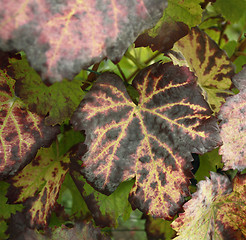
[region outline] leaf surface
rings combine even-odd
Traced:
[[[204,99],[193,75],[186,67],[175,66],[170,63],[163,64],[157,63],[142,70],[133,81],[133,86],[138,90],[140,98],[137,107],[132,101],[128,95],[123,83],[117,75],[109,73],[102,74],[82,101],[71,122],[77,130],[85,130],[86,136],[85,143],[89,149],[82,159],[82,173],[94,188],[104,193],[109,194],[116,190],[119,184],[124,181],[135,177],[136,181],[130,194],[130,201],[133,207],[155,216],[169,219],[173,217],[184,201],[184,197],[189,195],[188,187],[191,174],[191,163],[192,159],[191,152],[202,153],[212,149],[220,144],[216,119],[211,116],[211,111]]]
[[[219,115],[220,120],[221,118],[221,137],[223,141],[223,145],[221,147],[219,152],[222,156],[222,160],[225,164],[223,170],[233,169],[237,169],[241,171],[246,168],[246,133],[245,135],[246,127],[245,115],[246,109],[246,91],[245,87],[246,83],[246,73],[245,68],[235,76],[233,80],[236,86],[241,90],[240,93],[234,96],[227,99],[226,103],[222,105]]]
[[[198,240],[199,239],[246,239],[246,222],[245,218],[246,210],[246,192],[245,188],[246,180],[246,175],[237,175],[233,181],[233,187],[229,180],[226,176],[211,172],[211,180],[207,178],[207,179],[199,182],[197,192],[192,195],[192,199],[183,205],[185,212],[180,214],[178,218],[170,225],[179,233],[175,240],[182,239]]]
[[[232,1],[228,0],[217,0],[213,5],[216,10],[222,13],[223,17],[228,20],[234,23],[242,19],[242,18],[246,19],[245,8],[246,10],[246,1],[244,0],[236,0]]]
[[[201,6],[200,5],[201,1],[199,0],[188,0],[184,1],[176,0],[168,0],[168,7],[166,8],[164,12],[163,19],[164,20],[170,21],[170,19],[175,20],[173,21],[183,22],[189,26],[189,27],[193,27],[197,25],[201,22],[202,10]]]
[[[68,170],[70,160],[69,160],[68,156],[63,156],[59,157],[53,148],[55,144],[53,144],[50,148],[46,149],[44,148],[40,149],[37,155],[33,161],[22,170],[22,171],[8,181],[12,184],[11,185],[8,191],[8,197],[9,201],[13,203],[24,202],[28,208],[27,213],[30,217],[30,221],[29,225],[38,227],[47,225],[47,221],[50,215],[52,209],[55,203],[59,193],[60,187],[63,181]]]
[[[29,0],[28,2],[21,0],[14,4],[10,1],[5,1],[1,3],[0,30],[0,47],[5,50],[15,49],[20,50],[24,50],[33,67],[41,73],[43,79],[49,78],[52,81],[59,81],[65,78],[70,79],[83,68],[101,60],[105,57],[115,60],[121,57],[129,46],[140,32],[147,28],[152,27],[161,16],[167,2],[162,0],[154,1],[146,0],[108,1],[96,0],[80,1],[76,0],[68,1],[59,1]]]
[[[217,113],[219,110],[221,105],[225,102],[225,98],[233,94],[230,90],[232,86],[231,79],[234,73],[234,69],[232,64],[223,50],[220,49],[216,43],[203,32],[196,27],[192,28],[189,34],[175,43],[174,47],[176,47],[181,53],[186,61],[186,63],[195,74],[198,78],[198,82],[200,86],[204,91],[204,94],[213,111]]]
[[[158,218],[155,219],[148,215],[146,221],[145,225],[145,229],[147,234],[148,240],[157,240],[161,239],[164,240],[173,239],[176,235],[175,231],[170,227],[171,222],[169,221]]]
[[[66,120],[70,118],[72,114],[78,106],[82,99],[84,95],[84,93],[81,88],[82,82],[77,80],[70,81],[66,80],[59,82],[55,83],[49,87],[44,84],[41,79],[37,72],[29,65],[24,56],[21,60],[11,59],[11,67],[13,71],[12,77],[16,80],[15,92],[28,107],[30,110],[42,115],[46,116],[45,121],[46,125],[54,125],[63,123]]]
[[[135,47],[145,47],[149,46],[153,51],[159,50],[157,51],[164,52],[172,48],[175,42],[179,40],[181,38],[188,34],[189,30],[188,26],[185,24],[181,22],[164,22],[159,28],[156,33],[155,36],[151,36],[153,35],[153,30],[152,29],[147,32],[144,33],[139,36],[138,37],[135,42]]]
[[[205,180],[206,175],[208,178],[210,175],[210,171],[215,172],[219,169],[222,169],[223,165],[222,161],[222,157],[221,157],[218,152],[219,150],[218,148],[213,150],[212,151],[199,156],[200,161],[200,165],[196,173],[195,174],[195,178],[197,181],[204,180]]]
[[[60,130],[57,126],[54,127],[46,126],[42,117],[25,109],[23,102],[15,96],[14,89],[15,80],[8,75],[8,66],[0,68],[0,141],[0,177],[4,177],[10,174],[13,174],[28,163],[36,154],[38,149],[42,146],[48,146]],[[7,63],[8,59],[6,59]]]

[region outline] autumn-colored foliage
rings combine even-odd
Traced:
[[[207,239],[246,239],[246,139],[245,135],[246,129],[246,34],[246,4],[245,0],[185,0],[112,0],[64,1],[32,0],[4,1],[0,5],[0,205],[0,239],[134,239],[180,239],[184,240]]]

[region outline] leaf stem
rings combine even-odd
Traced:
[[[244,55],[244,51],[246,48],[246,38],[244,38],[239,44],[239,45],[236,49],[233,55],[231,56],[230,61],[234,62],[237,58],[238,57],[241,55]]]

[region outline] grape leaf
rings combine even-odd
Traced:
[[[37,72],[29,65],[26,59],[23,56],[21,60],[12,59],[10,60],[13,71],[12,77],[16,80],[15,92],[21,99],[24,103],[28,105],[29,109],[30,110],[45,116],[48,115],[45,119],[45,123],[48,125],[54,125],[63,123],[65,120],[69,119],[74,111],[78,106],[82,99],[84,95],[84,93],[81,87],[82,82],[77,80],[70,81],[64,80],[60,82],[55,83],[49,87],[44,84],[41,79]]]
[[[202,10],[201,6],[200,5],[201,1],[199,0],[188,0],[184,1],[176,0],[168,0],[168,7],[165,9],[163,17],[163,21],[168,21],[171,19],[175,21],[182,22],[183,22],[189,26],[189,27],[193,27],[197,25],[201,22]]]
[[[245,188],[246,180],[246,175],[237,175],[233,181],[233,189],[232,185],[227,177],[216,173],[210,172],[211,180],[207,178],[207,179],[199,182],[197,192],[193,194],[192,199],[183,205],[185,212],[180,214],[179,217],[170,225],[177,231],[178,236],[174,240],[183,239],[197,240],[200,239],[246,239],[246,222],[245,218],[246,210],[246,192]]]
[[[27,213],[30,217],[30,226],[34,226],[41,227],[47,225],[47,220],[59,194],[60,187],[63,181],[68,170],[70,160],[69,160],[68,156],[59,156],[57,152],[54,150],[56,145],[54,144],[48,149],[43,148],[38,151],[36,158],[20,172],[15,176],[8,180],[11,185],[8,191],[7,197],[11,203],[15,203],[24,202],[28,208]]]
[[[188,186],[189,182],[192,157],[190,152],[203,153],[212,149],[220,144],[216,119],[211,116],[212,112],[201,94],[201,89],[197,86],[194,74],[189,71],[187,67],[181,67],[175,66],[170,63],[156,63],[142,70],[133,81],[133,86],[138,90],[140,97],[137,107],[131,100],[126,91],[124,84],[117,75],[110,73],[102,74],[82,101],[78,109],[70,120],[76,130],[85,130],[86,136],[85,144],[89,147],[87,153],[82,157],[83,162],[81,172],[92,185],[96,189],[104,193],[109,194],[116,190],[120,182],[136,177],[136,181],[129,198],[132,206],[138,208],[145,213],[149,213],[155,217],[170,219],[174,216],[184,201],[184,197],[189,195]]]
[[[217,113],[219,110],[221,105],[225,102],[225,98],[233,94],[230,90],[232,86],[231,79],[234,73],[234,69],[232,64],[223,50],[221,50],[215,42],[211,39],[203,32],[196,27],[191,29],[190,33],[188,35],[176,42],[174,46],[181,52],[185,59],[187,64],[190,68],[195,73],[198,78],[198,82],[200,86],[204,91],[204,94],[213,111]]]
[[[245,117],[246,107],[246,91],[245,87],[246,83],[246,73],[245,68],[233,78],[233,81],[240,91],[241,89],[240,93],[227,99],[226,103],[224,103],[219,114],[219,118],[221,119],[221,137],[223,141],[223,144],[218,152],[222,155],[222,160],[225,164],[223,170],[233,169],[237,169],[241,171],[246,168],[246,154],[245,150],[246,146],[246,137],[245,133],[246,127]]]
[[[6,66],[0,69],[0,102],[1,106],[0,111],[0,142],[1,140],[0,149],[0,178],[5,177],[10,174],[12,175],[21,168],[25,166],[36,154],[38,149],[42,146],[49,146],[51,142],[58,133],[59,129],[58,125],[54,127],[46,126],[42,117],[25,109],[23,102],[15,96],[14,89],[15,80],[8,75],[8,67]]]
[[[217,0],[213,5],[215,9],[221,13],[222,13],[223,17],[225,17],[225,19],[235,23],[244,17],[246,20],[245,8],[246,10],[246,1],[244,0],[233,0],[235,1],[227,0]]]
[[[118,221],[119,216],[124,216],[125,214],[129,215],[131,211],[131,207],[128,201],[128,196],[131,189],[133,185],[133,181],[125,182],[120,185],[116,190],[116,191],[109,196],[107,196],[96,191],[90,186],[80,174],[74,171],[71,175],[75,183],[87,205],[94,219],[97,226],[104,227],[117,227]]]
[[[171,222],[169,221],[158,218],[155,219],[150,216],[147,216],[146,218],[145,229],[147,234],[148,240],[158,240],[173,239],[176,235],[175,231],[170,227]]]
[[[138,37],[135,42],[135,47],[145,47],[149,46],[153,51],[157,50],[161,52],[164,52],[172,48],[174,43],[180,39],[181,38],[188,34],[189,30],[189,29],[186,24],[185,24],[181,22],[164,22],[160,27],[155,35],[156,36],[152,36],[152,29],[147,32],[144,33],[139,36]]]
[[[106,56],[113,60],[119,59],[141,31],[147,28],[152,27],[161,16],[166,5],[166,1],[160,0],[156,1],[144,0],[111,1],[89,0],[80,2],[75,0],[69,1],[46,1],[42,0],[36,1],[32,0],[28,1],[20,0],[14,4],[8,1],[4,1],[1,5],[0,26],[0,48],[7,50],[16,49],[25,51],[31,64],[36,70],[40,71],[43,79],[49,78],[52,81],[59,81],[65,78],[72,79],[81,69],[101,60]]]

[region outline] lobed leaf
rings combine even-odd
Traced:
[[[40,227],[47,225],[47,221],[50,215],[51,211],[55,204],[59,193],[60,187],[63,181],[68,170],[70,160],[69,160],[68,156],[59,156],[53,149],[53,145],[48,149],[40,149],[35,159],[20,172],[15,176],[8,180],[11,184],[7,195],[10,202],[15,203],[24,202],[27,207],[27,215],[30,216],[29,225],[33,227],[33,226]]]
[[[25,109],[23,102],[15,96],[14,89],[15,80],[8,74],[8,66],[5,62],[6,66],[0,69],[0,143],[0,178],[15,174],[18,170],[26,165],[36,154],[38,149],[42,146],[48,146],[54,138],[59,133],[59,126],[54,127],[46,126],[42,117]]]
[[[138,90],[140,98],[137,107],[131,100],[122,81],[117,75],[109,73],[102,74],[82,101],[71,121],[76,130],[85,130],[86,136],[85,143],[89,149],[82,158],[83,162],[81,172],[95,189],[107,194],[114,192],[120,183],[135,177],[136,181],[130,194],[129,199],[133,207],[156,217],[171,219],[176,213],[184,201],[184,197],[189,195],[188,187],[191,174],[191,163],[192,159],[191,152],[202,153],[211,150],[220,144],[216,119],[211,116],[212,112],[203,97],[200,89],[197,85],[195,76],[185,67],[174,66],[170,63],[163,64],[157,63],[142,70],[133,81],[133,86]]]
[[[65,78],[70,79],[83,68],[101,60],[105,57],[115,60],[119,59],[140,32],[147,28],[152,27],[161,16],[167,2],[162,0],[154,1],[147,0],[107,1],[97,0],[79,1],[75,0],[67,1],[59,1],[29,0],[28,2],[21,0],[17,2],[7,1],[2,2],[0,10],[0,48],[4,50],[16,49],[25,51],[32,65],[36,70],[40,71],[43,79],[49,78],[52,81],[59,81]]]
[[[226,97],[231,96],[233,93],[229,90],[232,88],[232,84],[231,79],[234,73],[234,68],[232,64],[227,56],[223,50],[221,50],[217,44],[203,32],[196,27],[192,28],[189,34],[175,43],[174,47],[178,49],[186,60],[186,64],[195,74],[198,78],[198,83],[200,87],[204,90],[204,94],[210,106],[215,113],[218,113],[220,107],[225,101]]]
[[[245,218],[246,210],[246,193],[245,189],[246,179],[246,175],[237,175],[233,181],[233,187],[229,180],[226,176],[211,172],[211,180],[207,178],[207,179],[199,182],[197,192],[192,195],[192,199],[183,205],[185,212],[180,214],[179,217],[170,225],[177,231],[178,236],[174,239],[188,239],[192,240],[205,239],[246,239],[246,222]]]

